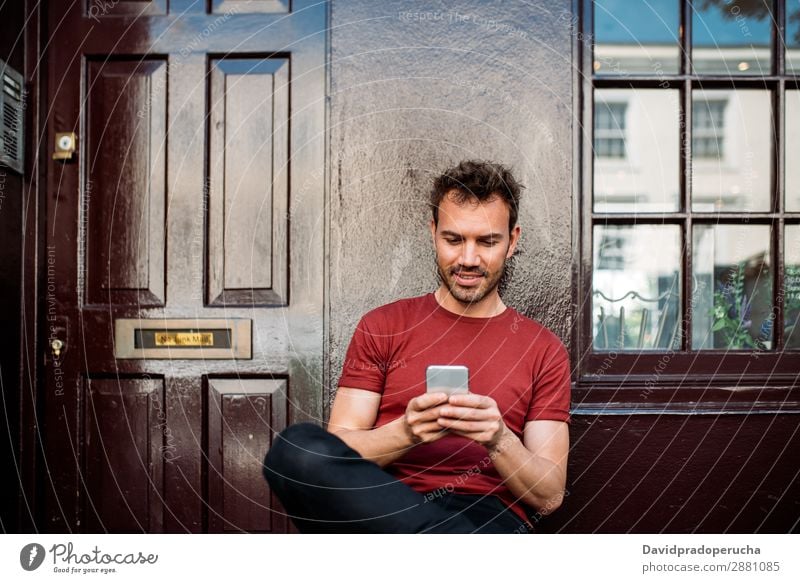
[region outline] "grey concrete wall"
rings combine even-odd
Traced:
[[[333,0],[331,18],[330,173],[329,386],[335,388],[349,340],[360,316],[369,309],[394,300],[435,290],[436,282],[434,254],[427,223],[430,217],[425,200],[432,177],[465,158],[489,159],[511,165],[525,186],[520,215],[522,239],[503,301],[546,325],[568,342],[571,283],[573,68],[570,22],[572,18],[569,1],[460,1],[452,2]]]

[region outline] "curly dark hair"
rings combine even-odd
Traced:
[[[516,180],[509,169],[501,164],[486,161],[466,160],[461,162],[456,166],[447,170],[441,175],[435,179],[430,195],[430,205],[432,210],[434,222],[438,227],[438,218],[439,206],[446,194],[455,190],[454,199],[456,203],[461,204],[470,199],[475,199],[481,202],[485,202],[497,196],[506,202],[509,209],[509,232],[513,229],[517,222],[520,194],[524,186]]]

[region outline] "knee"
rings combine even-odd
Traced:
[[[263,470],[264,476],[268,481],[276,477],[304,481],[318,477],[333,458],[340,454],[338,438],[319,426],[312,423],[305,422],[291,425],[276,435],[271,446],[264,459]]]

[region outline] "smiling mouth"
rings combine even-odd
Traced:
[[[484,274],[480,273],[472,272],[460,272],[456,271],[454,275],[458,283],[463,285],[465,284],[470,285],[476,283],[484,277]]]

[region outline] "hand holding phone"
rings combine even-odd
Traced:
[[[405,412],[404,427],[413,444],[424,443],[429,443],[437,440],[449,433],[438,422],[441,407],[447,405],[447,400],[450,395],[457,393],[468,393],[468,369],[464,366],[431,365],[426,369],[427,392],[410,400]]]
[[[413,398],[409,402],[406,409],[403,426],[412,444],[429,443],[437,440],[449,433],[440,426],[437,420],[440,416],[441,407],[447,405],[449,396],[440,393],[426,393]]]

